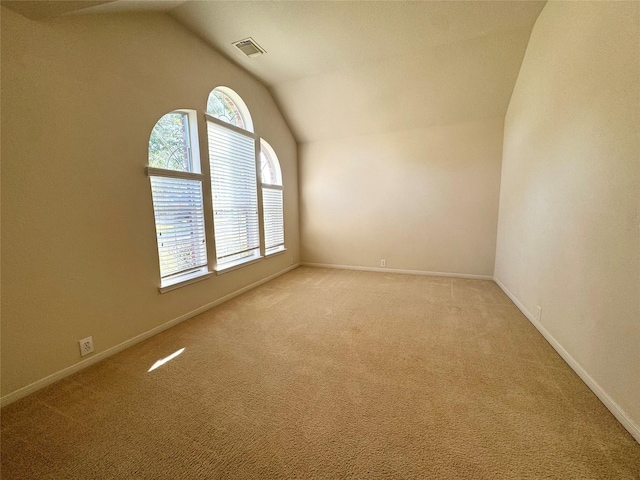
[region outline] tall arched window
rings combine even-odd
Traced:
[[[260,258],[260,238],[256,170],[256,150],[257,138],[253,132],[253,126],[249,110],[239,96],[229,88],[219,86],[210,93],[207,105],[207,121],[212,197],[216,251],[216,270],[223,270]]]
[[[283,188],[281,169],[275,152],[271,146],[262,138],[260,151],[261,167],[261,181],[263,205],[263,217],[265,249],[265,255],[276,253],[285,249],[284,245]]]
[[[147,169],[151,184],[161,278],[161,289],[208,274],[203,201],[203,177],[201,173],[197,138],[196,115],[193,111],[179,110],[164,115],[155,125],[149,138],[149,161]]]

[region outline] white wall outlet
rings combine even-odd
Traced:
[[[542,308],[541,306],[537,306],[536,315],[537,320],[541,322]]]
[[[294,258],[292,255],[290,258],[290,264],[293,265],[294,263]]]
[[[92,336],[90,336],[79,341],[80,352],[82,357],[83,356],[88,355],[94,351],[93,341]]]
[[[380,263],[381,267],[386,267],[386,259],[381,259]]]

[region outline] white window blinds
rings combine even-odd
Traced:
[[[265,255],[267,255],[281,251],[285,249],[284,243],[283,192],[282,174],[276,153],[266,140],[262,139],[260,152],[261,164],[261,180],[263,207],[263,218],[265,242]]]
[[[260,241],[256,173],[256,142],[252,134],[241,132],[208,120],[209,155],[211,168],[212,196],[217,263],[218,267],[249,257],[259,256]]]
[[[202,188],[201,180],[195,180],[162,176],[150,176],[151,183],[161,275],[162,279],[190,272],[207,266],[207,259]]]
[[[273,253],[282,249],[284,245],[283,210],[283,196],[282,187],[269,187],[262,185],[263,207],[264,228],[265,242],[265,254]]]

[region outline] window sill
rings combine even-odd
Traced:
[[[197,271],[168,281],[161,285],[158,289],[161,293],[165,293],[199,281],[204,280],[208,278],[212,275],[212,272],[204,270],[206,271]]]
[[[270,257],[285,253],[288,250],[284,247],[280,249],[269,253],[265,253],[265,257]]]
[[[238,269],[251,264],[256,263],[265,257],[259,256],[250,257],[226,264],[224,266],[215,268],[216,275],[221,275],[228,272]]]

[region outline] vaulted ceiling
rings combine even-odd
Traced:
[[[296,2],[282,1],[120,1],[82,2],[16,2],[33,17],[42,16],[42,3],[52,3],[60,15],[75,9],[75,15],[156,9],[167,11],[187,28],[257,77],[271,89],[299,142],[306,142],[455,123],[505,115],[506,111],[533,25],[545,1],[454,1],[380,2],[358,1],[335,2],[315,1]],[[268,53],[249,59],[231,43],[251,36]]]
[[[533,25],[544,3],[540,2],[431,1],[419,2],[246,2],[186,2],[171,11],[175,18],[266,83],[271,89],[299,141],[304,142],[469,121],[492,116],[504,116]],[[251,36],[268,53],[254,58],[247,58],[231,43]]]

